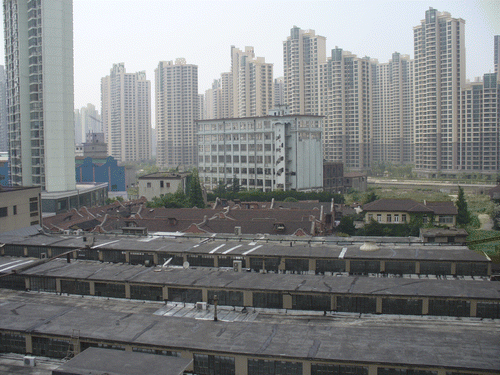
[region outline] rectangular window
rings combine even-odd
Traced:
[[[14,205],[13,208],[13,215],[17,215],[17,205]]]
[[[164,181],[160,181],[160,188],[163,188],[164,186]]]
[[[147,188],[151,188],[151,182],[147,182]]]
[[[7,207],[0,207],[0,217],[7,217],[8,214]]]
[[[395,223],[399,223],[399,214],[395,214],[394,217],[394,221]]]
[[[407,221],[406,214],[402,214],[401,216],[402,222],[406,223],[405,222]]]
[[[391,214],[387,214],[387,223],[391,223],[392,221],[392,215]]]
[[[381,222],[382,220],[382,215],[381,214],[377,214],[377,222]]]

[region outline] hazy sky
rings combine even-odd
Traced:
[[[215,1],[118,0],[74,0],[74,55],[75,77],[75,109],[92,102],[100,110],[100,78],[109,74],[113,63],[124,62],[127,73],[146,70],[146,76],[152,82],[153,100],[154,96],[154,70],[160,61],[170,61],[183,56],[189,64],[199,65],[199,92],[203,93],[220,74],[230,70],[230,45],[242,49],[246,46],[254,46],[256,55],[274,64],[274,77],[282,76],[283,72],[282,42],[289,36],[291,28],[295,25],[303,29],[314,29],[317,35],[326,36],[327,52],[337,46],[361,56],[369,56],[386,63],[395,51],[413,56],[413,27],[419,25],[429,7],[451,13],[452,17],[465,19],[467,68],[467,77],[471,79],[493,70],[493,36],[500,34],[500,0],[434,1],[390,1],[386,0],[354,1],[279,1],[275,0]]]

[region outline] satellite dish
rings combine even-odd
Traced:
[[[189,262],[185,261],[183,264],[183,268],[186,269],[190,268],[189,267]]]

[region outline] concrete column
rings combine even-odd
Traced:
[[[417,261],[415,263],[415,274],[420,274],[420,263],[421,262]]]
[[[160,264],[159,263],[158,257],[158,253],[156,252],[154,253],[153,254],[153,263],[156,265]]]
[[[487,266],[487,276],[491,276],[492,274],[492,265],[490,261]]]
[[[168,287],[164,286],[162,288],[162,296],[164,301],[167,300],[168,300]]]
[[[337,296],[333,295],[331,297],[331,310],[334,311],[337,309],[336,297]]]
[[[213,259],[214,257],[214,267],[217,268],[218,268],[218,256],[214,256]]]
[[[288,309],[292,309],[292,296],[289,294],[283,294],[283,308]]]
[[[202,288],[202,300],[203,302],[207,302],[208,304],[208,289],[206,288]]]
[[[279,263],[278,269],[279,271],[283,271],[283,273],[286,269],[286,264],[285,259],[283,256],[280,260],[280,265]]]
[[[312,271],[316,272],[316,259],[309,259],[309,271]]]
[[[27,247],[24,247],[23,249],[23,253],[26,258],[28,255],[28,251]]]
[[[235,356],[235,373],[239,375],[248,375],[248,365],[247,358],[244,356]]]
[[[345,262],[345,272],[350,273],[350,260],[346,259]]]
[[[26,290],[31,289],[30,286],[30,280],[28,276],[26,276],[25,279],[25,288]]]
[[[451,265],[451,273],[452,275],[456,275],[456,262],[452,262]]]
[[[125,253],[125,259],[126,257],[125,261],[126,263],[130,263],[130,253],[131,252],[127,251]]]
[[[377,365],[369,365],[368,368],[368,375],[377,375]]]
[[[98,252],[98,260],[102,262],[103,260],[104,262],[103,251],[97,250]]]
[[[58,278],[56,278],[56,293],[61,293],[62,290],[61,285],[61,280]]]
[[[253,306],[253,295],[252,291],[245,291],[247,290],[243,291],[243,303],[245,307],[248,307]]]
[[[125,351],[128,352],[132,352],[132,346],[130,345],[124,345]]]
[[[471,300],[470,303],[470,317],[476,317],[477,315],[477,300]]]
[[[305,375],[311,375],[311,362],[309,361],[302,361],[302,367],[303,369],[302,374]]]
[[[376,312],[377,314],[381,314],[382,312],[382,297],[376,297]]]
[[[95,282],[93,281],[89,281],[89,291],[90,295],[94,296],[95,294]]]
[[[52,257],[52,248],[48,248],[47,251],[47,257],[50,258]]]
[[[383,273],[384,273],[386,269],[385,265],[386,267],[385,261],[380,261],[380,272]]]
[[[187,254],[183,254],[183,263],[186,262],[187,262]]]
[[[129,283],[125,283],[125,298],[130,299],[131,297],[130,285]]]
[[[25,335],[26,343],[26,353],[28,354],[32,354],[33,351],[32,338],[31,334],[27,334]]]
[[[429,305],[429,299],[427,298],[423,298],[422,303],[422,314],[424,315],[428,315]]]

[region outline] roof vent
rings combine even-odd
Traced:
[[[363,251],[375,251],[379,250],[379,248],[376,244],[375,242],[370,241],[366,241],[362,246],[361,244],[360,250]]]

